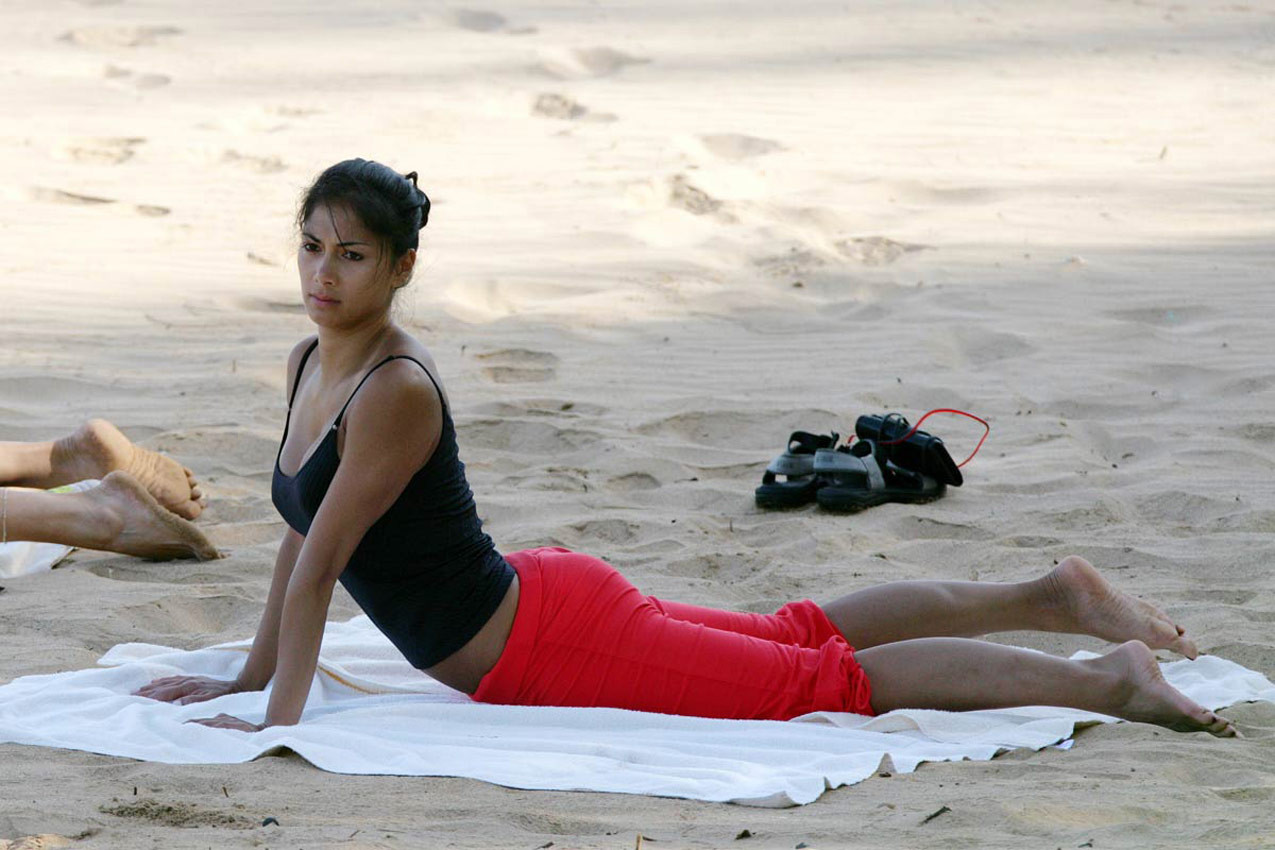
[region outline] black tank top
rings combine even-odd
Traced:
[[[341,583],[372,620],[416,668],[427,668],[445,659],[466,644],[482,628],[500,604],[515,572],[496,550],[490,537],[483,532],[458,453],[454,424],[438,383],[419,361],[401,354],[385,358],[366,373],[317,447],[293,477],[283,474],[278,461],[290,426],[290,413],[305,366],[318,341],[308,348],[298,367],[272,480],[272,502],[287,523],[300,534],[306,535],[341,461],[337,451],[338,430],[346,409],[362,384],[379,367],[395,359],[409,359],[423,368],[438,392],[444,409],[440,440],[429,460],[417,471],[393,505],[368,529],[339,578]]]

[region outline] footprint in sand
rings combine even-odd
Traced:
[[[699,136],[699,141],[708,153],[723,159],[735,161],[763,155],[785,149],[783,145],[771,140],[739,134],[711,134]]]
[[[108,205],[118,203],[114,199],[42,187],[31,187],[27,193],[29,198],[34,201],[87,207]],[[170,214],[171,210],[164,206],[145,204],[138,204],[133,207],[134,211],[141,215],[148,217],[161,217]]]
[[[609,478],[606,483],[614,489],[627,492],[631,491],[650,490],[659,488],[662,484],[655,477],[643,472],[633,472]]]
[[[493,417],[519,417],[523,416],[561,418],[599,417],[609,412],[607,407],[585,402],[568,401],[552,398],[530,399],[514,402],[504,401],[479,404],[474,407],[475,413]]]
[[[1243,439],[1261,443],[1275,443],[1275,423],[1267,422],[1256,422],[1254,423],[1247,423],[1228,428],[1228,432]]]
[[[583,429],[561,428],[545,421],[522,421],[507,419],[480,419],[458,423],[457,427],[463,445],[488,450],[516,452],[520,454],[546,455],[550,456],[566,454],[596,445],[601,439],[598,434]]]
[[[1016,548],[1022,548],[1040,550],[1062,545],[1063,541],[1059,538],[1037,535],[1016,535],[1000,539],[1004,545]]]
[[[1036,352],[1037,347],[1022,336],[1013,333],[993,331],[985,327],[959,327],[933,335],[929,343],[943,365],[954,368],[985,365],[993,362],[1010,359],[1025,359]]]
[[[228,595],[193,597],[186,593],[162,597],[142,604],[124,607],[116,611],[113,616],[136,627],[143,633],[170,634],[219,633],[230,627],[241,624],[253,616],[252,612],[257,603],[251,600]]]
[[[1257,596],[1256,592],[1250,590],[1236,589],[1187,589],[1176,594],[1177,598],[1187,601],[1200,602],[1237,606],[1246,604]]]
[[[282,301],[259,298],[242,298],[235,302],[237,307],[253,312],[276,313],[281,313],[297,315],[305,315],[305,306],[298,301]]]
[[[869,237],[855,237],[841,240],[835,243],[837,250],[844,256],[868,266],[880,266],[890,264],[908,254],[928,249],[932,247],[920,244],[898,242],[881,236],[871,236]]]
[[[282,263],[263,254],[257,252],[249,251],[245,253],[246,259],[256,264],[271,267],[280,267]]]
[[[578,540],[601,541],[612,544],[623,544],[631,542],[638,538],[642,525],[622,519],[598,519],[569,524],[560,528],[568,530],[578,536]]]
[[[571,98],[555,93],[541,93],[536,99],[531,110],[532,114],[541,117],[553,119],[574,121],[583,119],[592,122],[608,122],[616,120],[616,115],[609,113],[596,113]]]
[[[532,108],[532,114],[543,117],[564,120],[569,120],[581,118],[588,113],[588,109],[577,102],[563,95],[551,93],[545,93],[538,96]]]
[[[555,377],[559,359],[551,353],[520,349],[504,349],[474,356],[487,365],[481,370],[484,377],[495,383],[525,383],[549,381]]]
[[[28,195],[31,200],[48,203],[56,203],[83,206],[96,206],[117,203],[114,199],[42,187],[33,187],[28,190]]]
[[[778,278],[800,277],[826,265],[826,261],[811,248],[791,246],[787,252],[761,257],[754,260],[753,264],[767,275]]]
[[[140,73],[120,66],[108,65],[104,70],[104,77],[116,84],[140,90],[149,90],[159,88],[169,84],[172,79],[166,75],[153,73]]]
[[[596,47],[551,51],[543,54],[536,70],[559,79],[588,79],[609,76],[619,72],[627,66],[648,63],[649,59],[632,56],[608,47]]]
[[[748,445],[753,440],[771,442],[770,433],[788,433],[791,429],[784,427],[783,419],[787,418],[782,411],[760,408],[750,412],[730,410],[708,410],[679,413],[653,420],[636,426],[635,431],[643,435],[670,438],[683,443],[712,446]],[[813,416],[806,415],[805,421],[817,421]],[[798,415],[815,412],[799,410]]]
[[[220,159],[221,163],[244,168],[259,174],[272,174],[286,170],[286,165],[278,156],[259,156],[243,154],[233,150],[225,150]]]
[[[1120,320],[1154,326],[1173,327],[1195,322],[1208,317],[1216,312],[1213,308],[1201,305],[1179,305],[1166,307],[1146,307],[1109,311],[1107,315]]]
[[[83,568],[88,572],[110,581],[145,583],[191,585],[206,584],[225,580],[224,572],[202,572],[198,564],[210,562],[190,562],[183,564],[182,569],[175,570],[168,564],[155,564],[141,559],[128,557],[124,558],[110,557],[93,562]],[[273,542],[278,541],[278,528],[270,527]],[[4,850],[4,846],[0,843],[0,850]]]
[[[61,40],[89,48],[130,48],[155,45],[160,38],[178,35],[183,31],[178,28],[169,26],[139,26],[137,27],[89,27],[73,29],[63,34]]]
[[[507,19],[497,13],[483,10],[465,9],[457,9],[445,12],[442,16],[444,22],[458,28],[472,32],[489,33],[502,33],[518,35],[537,33],[536,27],[511,27]]]
[[[103,137],[71,140],[56,147],[53,152],[59,158],[87,164],[116,165],[129,160],[134,154],[134,149],[147,140],[140,137]]]
[[[722,208],[723,203],[697,187],[689,183],[684,175],[676,175],[669,180],[669,205],[697,215],[704,215],[718,212]]]
[[[296,107],[283,105],[267,108],[267,112],[284,117],[299,118],[309,117],[323,113],[323,110],[309,107]]]
[[[519,489],[575,493],[589,492],[591,488],[587,471],[571,467],[551,466],[541,469],[534,469],[527,473],[507,476],[501,479],[502,487],[515,487]]]

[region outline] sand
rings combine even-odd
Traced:
[[[83,551],[49,574],[7,581],[0,602],[0,679],[89,666],[114,643],[138,640],[191,648],[253,632],[283,525],[269,502],[269,475],[283,421],[284,358],[309,327],[299,304],[291,223],[299,190],[326,164],[355,155],[418,171],[435,204],[419,275],[400,305],[401,320],[430,346],[446,379],[480,511],[501,548],[557,543],[608,557],[649,593],[759,611],[803,595],[821,599],[894,578],[1024,579],[1077,552],[1184,623],[1206,651],[1275,674],[1274,344],[1275,8],[1271,3],[867,4],[816,3],[504,3],[473,9],[418,3],[212,3],[9,0],[0,10],[0,439],[46,439],[97,415],[196,470],[211,501],[198,523],[229,558],[161,564]],[[1073,751],[1006,755],[989,763],[934,765],[831,792],[812,805],[784,812],[605,794],[522,792],[464,780],[333,776],[289,756],[233,767],[174,767],[13,745],[0,746],[0,841],[54,833],[86,847],[633,847],[640,832],[656,847],[1260,847],[1275,830],[1275,706],[1254,703],[1229,710],[1247,738],[1231,742],[1125,724],[1083,730]],[[944,406],[976,411],[994,428],[962,487],[930,506],[883,506],[854,517],[756,510],[751,490],[791,429],[849,431],[857,414]],[[1103,648],[1096,640],[1010,633],[1000,639],[1056,652]],[[956,452],[973,446],[977,428],[931,419]],[[356,613],[340,593],[332,617]]]

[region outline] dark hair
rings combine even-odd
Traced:
[[[379,162],[357,158],[343,161],[331,166],[322,172],[304,194],[297,218],[298,228],[302,227],[314,210],[321,206],[344,207],[356,216],[369,231],[379,238],[390,262],[419,245],[419,231],[427,224],[431,201],[417,185],[417,172],[401,175]]]

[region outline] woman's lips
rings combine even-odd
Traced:
[[[318,304],[328,305],[340,303],[337,299],[325,296],[315,294],[311,294],[309,297]]]

